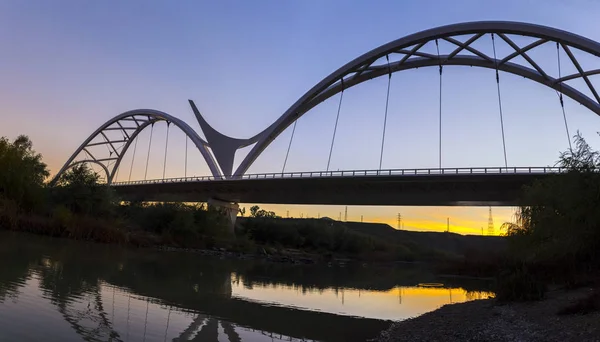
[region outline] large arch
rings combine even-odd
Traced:
[[[572,52],[572,47],[600,58],[600,43],[569,32],[549,27],[527,23],[499,21],[486,21],[454,24],[435,28],[409,35],[376,48],[351,61],[326,77],[307,92],[273,123],[263,131],[251,138],[244,140],[230,138],[218,133],[220,142],[232,141],[229,146],[242,145],[257,142],[235,171],[233,178],[242,176],[266,147],[288,127],[317,104],[344,90],[371,79],[404,70],[430,66],[461,65],[496,69],[521,76],[547,86],[560,92],[583,105],[600,116],[600,97],[588,77],[600,73],[600,69],[584,70]],[[577,73],[559,77],[552,77],[527,54],[528,51],[547,43],[553,43],[562,48],[577,69]],[[494,34],[509,45],[514,51],[502,58],[491,57],[473,47],[473,43],[486,35]],[[448,54],[440,55],[425,53],[421,50],[428,42],[443,40],[457,47]],[[593,99],[564,82],[579,78],[583,79],[592,94]],[[534,42],[522,47],[518,46],[508,35],[519,35],[537,38]],[[400,58],[394,62],[377,64],[378,60],[393,55]],[[530,65],[522,65],[510,61],[519,56],[524,58]],[[230,154],[236,151],[218,151],[218,147],[211,146],[215,154]],[[456,36],[473,35],[465,41],[460,41]],[[460,53],[467,50],[470,54]],[[195,110],[197,117],[200,113]]]
[[[57,174],[55,175],[50,184],[55,184],[63,173],[73,166],[83,162],[90,162],[100,165],[104,170],[107,176],[106,181],[110,185],[119,167],[123,157],[136,137],[146,128],[160,121],[165,121],[173,124],[183,131],[201,153],[208,165],[213,175],[218,176],[221,174],[213,158],[208,149],[208,144],[185,122],[164,112],[148,109],[138,109],[119,114],[102,125],[85,140],[71,156]],[[110,152],[109,158],[96,158],[88,149],[92,146],[97,146],[105,144]],[[123,138],[118,140],[109,138],[108,131],[115,130],[121,132]],[[81,161],[74,161],[81,153],[85,154],[85,160]],[[102,137],[104,139],[99,142],[92,142],[98,137]],[[117,143],[122,143],[122,147],[114,147]]]

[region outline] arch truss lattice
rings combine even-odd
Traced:
[[[207,142],[198,135],[188,124],[177,118],[161,111],[146,109],[139,109],[126,112],[116,116],[102,125],[83,142],[54,177],[51,183],[56,183],[64,172],[76,165],[83,163],[91,163],[101,167],[105,175],[105,180],[109,185],[113,180],[125,154],[138,136],[143,130],[153,126],[156,122],[165,122],[173,125],[183,131],[201,153],[213,174],[220,174],[217,166],[208,149]]]

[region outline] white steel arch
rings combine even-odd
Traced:
[[[569,32],[549,27],[527,23],[499,21],[461,23],[434,28],[409,35],[376,48],[358,57],[327,76],[307,92],[272,124],[262,132],[249,139],[256,144],[240,164],[233,176],[238,177],[244,174],[264,149],[288,127],[317,104],[342,91],[368,80],[395,72],[421,67],[453,65],[474,66],[488,68],[497,68],[502,71],[518,75],[540,83],[556,90],[585,106],[593,112],[600,116],[600,98],[598,92],[590,81],[589,76],[600,74],[600,69],[584,70],[571,51],[574,48],[600,58],[600,43]],[[553,77],[530,58],[527,52],[546,43],[557,44],[568,56],[570,60],[577,69],[576,73],[557,78]],[[488,34],[494,34],[515,50],[502,58],[495,59],[473,47],[473,43]],[[420,51],[427,42],[443,40],[454,45],[455,49],[449,53],[438,56]],[[592,98],[565,83],[576,78],[583,79],[593,96]],[[533,43],[520,47],[512,41],[508,35],[519,35],[537,38]],[[375,64],[380,58],[399,54],[399,60],[389,64]],[[523,57],[530,65],[521,65],[510,61],[519,56]],[[455,36],[472,35],[465,41],[460,41]],[[216,155],[227,151],[219,151],[217,146],[211,146]],[[469,54],[460,53],[467,50]]]
[[[206,142],[184,122],[163,112],[151,110],[136,110],[124,113],[110,120],[93,133],[76,151],[56,176],[59,176],[72,165],[74,158],[90,144],[93,138],[99,135],[112,124],[134,120],[138,126],[127,140],[123,152],[114,159],[107,181],[111,182],[125,152],[133,139],[146,127],[154,122],[162,120],[175,124],[187,134],[202,154],[214,177],[233,178],[241,177],[269,144],[287,128],[316,105],[344,90],[374,78],[405,70],[423,67],[460,65],[494,69],[521,76],[544,85],[561,93],[600,115],[600,96],[589,78],[600,73],[600,69],[584,69],[571,50],[576,49],[600,58],[600,43],[569,32],[545,26],[519,22],[495,21],[481,21],[455,24],[434,28],[412,34],[380,46],[354,59],[326,77],[308,91],[285,111],[279,118],[263,131],[248,139],[239,139],[226,136],[210,126],[200,113],[193,101],[189,101],[193,111],[206,137]],[[557,49],[562,49],[576,69],[576,73],[558,77],[552,76],[552,72],[545,70],[528,55],[530,51],[544,44],[556,44]],[[475,47],[473,43],[492,33],[513,49],[505,56],[492,57]],[[427,43],[442,40],[454,46],[453,50],[443,54],[426,53],[423,48]],[[255,144],[234,172],[233,167],[235,153],[238,149]],[[583,79],[592,96],[588,96],[566,83],[575,79]],[[534,42],[520,47],[511,39],[511,35],[519,35],[534,38]],[[528,64],[515,63],[516,57],[522,57]],[[134,117],[144,117],[148,119],[140,124]],[[386,57],[392,57],[389,63],[379,62]],[[466,35],[471,36],[464,41],[458,37]]]
[[[188,124],[181,120],[164,112],[148,109],[139,109],[126,112],[116,116],[102,125],[83,142],[71,156],[57,174],[55,175],[50,184],[55,184],[64,172],[75,165],[85,162],[89,162],[101,165],[107,176],[106,180],[108,184],[112,183],[116,172],[119,167],[123,157],[136,137],[146,128],[157,122],[162,121],[173,124],[183,131],[201,153],[208,165],[213,175],[220,175],[220,172],[214,160],[207,147],[207,142],[198,135]],[[109,158],[96,158],[88,149],[95,145],[106,145],[111,152]],[[107,132],[111,130],[116,130],[122,133],[123,139],[117,140],[110,138]],[[81,161],[74,161],[81,153],[85,154],[85,160]],[[92,141],[99,136],[103,137],[103,141],[95,143]],[[114,146],[119,143],[124,144],[120,148]]]

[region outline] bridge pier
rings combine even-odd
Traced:
[[[217,209],[225,215],[227,222],[227,227],[230,234],[235,235],[235,224],[238,212],[239,212],[239,204],[235,202],[225,201],[213,198],[209,198],[208,201],[208,206]]]

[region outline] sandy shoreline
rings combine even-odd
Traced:
[[[559,342],[575,341],[579,342],[600,341],[600,312],[587,314],[561,315],[556,314],[559,310],[590,293],[591,289],[580,289],[571,292],[556,291],[549,294],[547,299],[538,302],[522,303],[498,304],[494,299],[480,300],[464,303],[446,305],[437,310],[412,319],[394,323],[378,337],[375,341],[390,342],[411,342],[428,341],[453,342],[480,341],[493,342],[497,341],[550,342]]]

